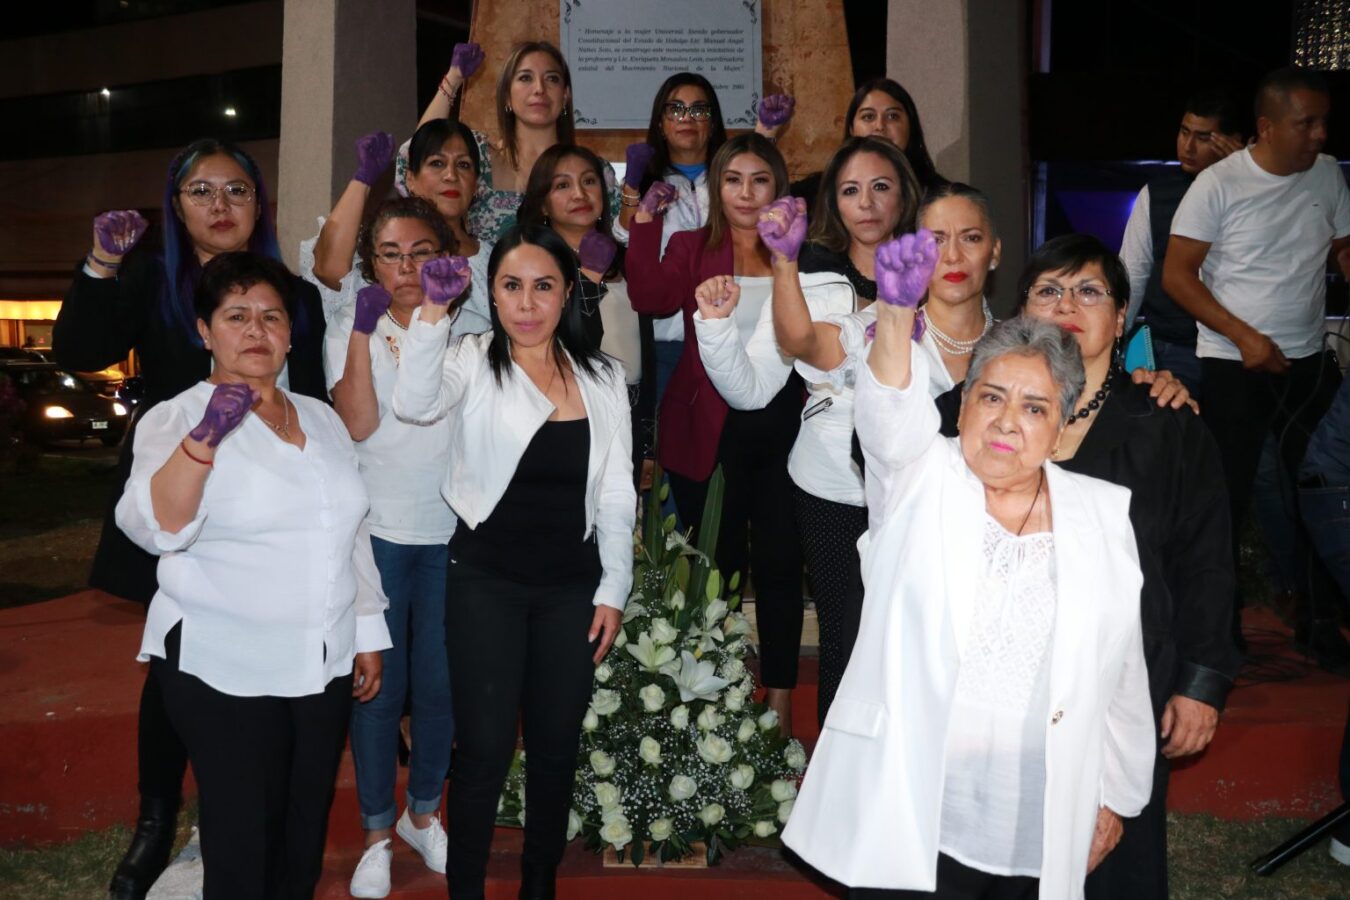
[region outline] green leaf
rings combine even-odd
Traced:
[[[689,595],[690,564],[688,557],[681,557],[675,563],[674,570],[675,582],[679,589],[685,591],[687,599]]]
[[[636,867],[640,865],[644,857],[644,844],[640,839],[634,841],[631,845],[632,848],[631,855],[632,864]]]
[[[732,575],[728,583],[728,587],[730,591],[735,592],[738,590],[741,577],[740,571],[736,571]]]

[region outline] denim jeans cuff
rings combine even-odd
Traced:
[[[413,797],[410,793],[406,793],[406,803],[407,807],[413,814],[422,815],[434,814],[439,811],[441,804],[441,798],[439,795],[429,800],[419,800]]]
[[[375,815],[366,815],[363,810],[361,814],[361,826],[364,831],[371,831],[389,829],[393,828],[397,817],[397,809],[394,805]]]

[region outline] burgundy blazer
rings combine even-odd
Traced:
[[[659,217],[648,223],[632,223],[625,266],[631,304],[637,312],[660,316],[682,311],[685,335],[681,357],[660,403],[657,457],[663,469],[697,481],[707,480],[714,470],[720,438],[729,408],[708,377],[701,361],[692,318],[697,309],[693,289],[712,276],[735,274],[732,244],[726,237],[717,248],[707,249],[708,228],[674,233],[661,257],[662,221]]]

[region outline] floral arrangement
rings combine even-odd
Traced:
[[[711,479],[697,547],[675,528],[674,515],[662,520],[659,509],[666,491],[653,491],[635,546],[634,584],[614,647],[596,671],[594,693],[585,715],[567,839],[580,837],[597,853],[609,845],[636,865],[650,854],[669,862],[703,850],[709,863],[748,841],[771,844],[790,815],[807,756],[800,742],[782,737],[775,712],[752,700],[755,683],[744,663],[751,626],[739,609],[738,574],[725,584],[713,561],[724,488],[720,468]],[[500,824],[523,825],[525,753],[517,754],[499,802]]]

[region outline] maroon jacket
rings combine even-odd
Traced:
[[[631,304],[640,313],[662,316],[681,311],[684,319],[685,338],[681,357],[660,403],[657,456],[661,466],[666,470],[697,481],[707,480],[714,470],[720,438],[729,408],[708,378],[699,355],[692,317],[697,310],[693,292],[700,283],[714,276],[735,274],[732,242],[726,237],[717,248],[707,249],[708,228],[674,233],[661,256],[662,221],[659,217],[648,223],[632,223],[625,266]]]

